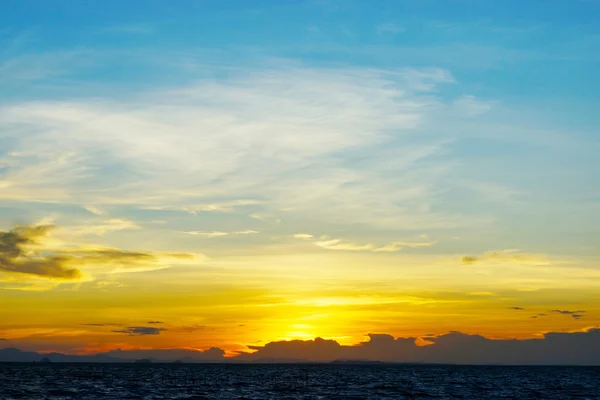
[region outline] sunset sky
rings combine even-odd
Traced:
[[[230,355],[277,340],[327,338],[347,346],[364,341],[368,333],[424,338],[455,331],[495,338],[535,338],[547,332],[572,332],[600,328],[600,2],[596,0],[379,0],[127,1],[23,0],[0,2],[0,340],[0,347],[85,354],[116,349],[222,348]]]

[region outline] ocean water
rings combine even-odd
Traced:
[[[386,365],[303,365],[162,364],[46,364],[0,363],[0,399],[219,399],[435,399],[600,399],[600,367],[537,367]]]

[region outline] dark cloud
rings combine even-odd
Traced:
[[[94,249],[90,250],[86,249],[77,249],[77,250],[67,253],[79,258],[83,259],[87,262],[108,262],[115,261],[126,264],[131,262],[146,261],[151,261],[155,260],[155,256],[153,254],[133,251],[127,251],[116,249]]]
[[[510,249],[504,249],[506,250],[488,251],[479,256],[465,255],[460,258],[461,263],[466,264],[473,264],[488,261],[508,263],[542,265],[547,265],[550,263],[544,255],[540,254],[535,254],[523,253],[518,250]]]
[[[113,330],[112,332],[118,333],[122,333],[127,334],[132,336],[155,335],[159,335],[161,332],[167,330],[164,328],[148,327],[138,326],[133,327],[128,327],[121,330]]]
[[[520,307],[509,307],[509,309],[516,310],[520,311],[525,310],[524,308]]]
[[[566,315],[572,315],[576,314],[585,313],[585,310],[567,311],[569,310],[561,310],[555,309],[557,310],[550,310],[550,312],[563,314]]]
[[[582,318],[584,313],[587,311],[583,310],[577,310],[573,311],[565,310],[561,310],[555,309],[557,310],[550,310],[550,312],[557,313],[564,315],[568,315],[572,317],[573,319],[577,319],[578,320]]]
[[[116,350],[89,357],[89,361],[109,361],[147,359],[167,361],[182,360],[186,362],[276,362],[304,361],[327,362],[338,360],[358,360],[369,361],[488,365],[492,364],[515,365],[597,365],[600,358],[600,328],[581,332],[550,332],[539,338],[522,340],[512,339],[495,340],[478,335],[470,335],[455,331],[439,336],[426,338],[428,346],[418,346],[415,337],[397,338],[387,334],[370,334],[367,341],[351,346],[341,345],[337,341],[319,338],[306,341],[297,340],[272,342],[261,345],[248,346],[249,352],[242,352],[231,358],[225,358],[225,353],[222,349],[214,347],[203,351],[184,349]],[[34,361],[49,356],[32,353],[26,358],[15,358],[10,355],[18,351],[14,349],[4,355],[0,350],[0,361]],[[77,361],[79,356],[69,356],[53,353],[57,361]],[[130,327],[118,333],[128,333],[141,330],[147,332],[148,327]]]
[[[478,257],[474,256],[462,256],[461,258],[461,262],[464,264],[472,264],[482,260]]]
[[[159,321],[149,321],[148,324],[162,324],[165,322]]]
[[[89,264],[96,265],[117,265],[124,268],[134,268],[138,266],[159,261],[159,257],[163,256],[180,260],[193,259],[196,255],[187,253],[163,253],[157,254],[133,251],[126,251],[108,248],[93,249],[53,250],[46,250],[44,256],[35,251],[35,246],[40,244],[40,240],[56,227],[50,225],[39,225],[35,226],[18,226],[12,230],[5,232],[0,230],[0,272],[25,274],[52,279],[75,280],[80,279],[82,275],[78,267]]]
[[[548,365],[597,365],[600,358],[600,329],[592,329],[586,332],[562,333],[546,333],[543,338],[520,340],[496,340],[477,335],[470,335],[459,332],[452,332],[436,337],[425,338],[431,344],[427,346],[417,346],[414,338],[397,338],[384,334],[371,334],[368,341],[355,346],[343,346],[335,341],[318,338],[310,341],[290,341],[272,342],[262,346],[248,346],[255,353],[242,353],[236,359],[250,361],[268,360],[273,361],[279,360],[284,361],[302,360],[323,362],[343,359],[393,362],[414,362],[468,364]]]
[[[60,255],[41,256],[32,251],[27,250],[27,246],[37,245],[39,239],[47,235],[48,232],[54,228],[50,225],[40,225],[38,226],[18,226],[14,229],[8,232],[0,231],[0,271],[4,272],[33,275],[35,276],[53,279],[75,280],[80,278],[81,274],[79,270],[68,265],[71,258]]]
[[[318,338],[308,341],[295,340],[291,341],[270,342],[263,346],[247,346],[251,350],[255,350],[255,354],[245,353],[238,356],[240,360],[285,360],[292,361],[305,360],[322,362],[343,359],[366,360],[392,361],[399,359],[416,360],[419,347],[415,344],[416,338],[398,338],[385,334],[369,334],[369,341],[361,343],[357,346],[342,346],[337,341]]]
[[[2,338],[0,338],[0,341],[5,341],[8,339]]]

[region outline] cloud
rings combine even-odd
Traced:
[[[353,346],[340,345],[337,341],[319,338],[306,341],[299,340],[270,342],[263,346],[247,346],[254,353],[242,353],[237,358],[241,360],[300,360],[324,362],[343,359],[397,362],[418,362],[464,364],[553,365],[597,365],[600,354],[600,329],[591,329],[587,331],[568,333],[551,332],[544,334],[543,338],[518,340],[510,339],[491,339],[478,335],[471,335],[458,332],[452,332],[435,337],[429,336],[423,338],[430,344],[426,346],[418,346],[414,337],[396,338],[387,334],[368,334],[369,340]]]
[[[231,235],[244,235],[257,234],[260,232],[253,230],[245,230],[241,231],[230,232],[214,231],[209,232],[203,231],[179,231],[184,234],[201,236],[210,237],[233,236]]]
[[[149,321],[148,324],[162,324],[165,322],[159,321]]]
[[[474,256],[462,256],[461,258],[461,262],[465,264],[472,264],[480,261],[482,260],[478,257]]]
[[[198,231],[182,231],[179,233],[182,233],[190,235],[194,235],[210,237],[214,237],[225,236],[229,234],[227,232],[215,231],[210,232]]]
[[[189,325],[181,326],[179,329],[185,332],[186,332],[190,333],[207,329],[208,327],[204,325],[200,325],[194,324],[196,325]]]
[[[352,360],[415,363],[457,364],[474,365],[597,365],[600,357],[600,329],[594,328],[576,332],[548,332],[536,339],[492,339],[479,335],[471,335],[456,331],[440,335],[427,335],[421,338],[411,337],[395,337],[389,334],[371,333],[367,335],[367,340],[353,345],[343,345],[332,339],[316,338],[312,340],[275,341],[260,345],[249,345],[246,351],[238,352],[236,356],[225,358],[225,352],[220,348],[212,347],[203,351],[186,349],[112,350],[98,355],[111,357],[117,360],[134,360],[142,358],[167,361],[182,360],[193,362],[219,361],[238,362],[293,362],[300,361],[329,362],[337,360]],[[130,327],[112,332],[130,335],[157,335],[162,332],[162,328],[142,327]],[[0,353],[0,361],[6,360],[4,353]],[[424,340],[426,345],[421,345]]]
[[[406,29],[396,24],[392,23],[387,23],[376,26],[376,31],[378,35],[391,34],[393,35],[399,33],[406,31]]]
[[[581,319],[586,311],[584,310],[568,311],[570,310],[561,310],[555,309],[557,310],[550,310],[550,312],[564,315],[568,315],[577,320]]]
[[[430,242],[408,242],[400,241],[394,242],[380,246],[375,245],[370,243],[366,244],[360,244],[344,242],[342,239],[333,239],[325,236],[324,240],[312,242],[317,246],[330,250],[355,251],[389,252],[395,252],[400,251],[405,248],[420,248],[434,246],[437,242],[434,241]],[[294,234],[294,237],[301,239],[308,240],[312,240],[312,235],[309,237],[305,235],[299,236]]]
[[[320,33],[320,29],[316,26],[311,24],[312,25],[308,25],[306,28],[307,31],[313,34],[317,34]]]
[[[534,315],[529,318],[536,319],[541,317],[545,317],[547,315],[543,313],[535,315]]]
[[[404,242],[401,241],[397,242],[393,242],[384,246],[374,249],[375,252],[394,252],[399,251],[405,248],[419,248],[430,247],[436,244],[436,241],[422,242]]]
[[[27,246],[35,245],[39,239],[45,236],[54,227],[47,225],[41,225],[39,226],[19,226],[9,232],[0,231],[0,271],[4,272],[31,275],[51,279],[74,280],[80,279],[82,275],[78,269],[69,266],[70,258],[58,255],[41,256],[27,250]]]
[[[465,226],[473,218],[440,212],[438,183],[449,173],[452,164],[443,157],[452,138],[433,139],[429,136],[417,134],[419,128],[445,107],[434,91],[455,81],[447,70],[434,68],[412,69],[313,68],[289,61],[280,61],[268,66],[249,66],[242,74],[230,69],[226,79],[200,79],[173,87],[155,87],[152,91],[63,100],[17,101],[0,106],[0,129],[6,129],[12,152],[22,154],[16,157],[5,155],[1,161],[11,167],[2,171],[1,180],[11,185],[11,191],[0,191],[2,199],[65,204],[92,204],[98,208],[122,204],[155,211],[208,212],[237,212],[249,207],[246,214],[276,222],[282,209],[287,209],[285,217],[346,224],[349,220],[362,225],[383,228],[398,227],[412,228]],[[68,150],[58,150],[54,144],[60,142],[69,143]]]
[[[372,244],[367,244],[361,245],[353,243],[345,243],[340,239],[332,239],[328,240],[315,242],[315,245],[330,250],[360,251],[373,251],[376,247]]]
[[[525,308],[521,307],[509,307],[509,309],[520,311],[525,310]]]
[[[238,200],[228,201],[223,202],[180,206],[143,206],[142,209],[151,210],[181,211],[195,215],[200,212],[234,212],[238,207],[242,207],[256,205],[261,203],[255,200],[242,199]]]
[[[523,253],[516,249],[505,249],[505,250],[485,252],[482,256],[477,256],[465,255],[460,258],[461,263],[469,265],[479,263],[484,263],[488,262],[495,263],[505,263],[531,265],[550,265],[553,263],[544,255]]]
[[[118,333],[122,333],[127,334],[131,336],[157,335],[166,330],[167,329],[163,328],[149,327],[137,326],[132,327],[128,327],[121,330],[113,330],[112,332]]]
[[[275,224],[279,224],[281,221],[281,219],[277,217],[270,213],[259,212],[251,213],[248,217],[268,223]]]
[[[113,218],[105,220],[100,224],[94,225],[89,225],[73,226],[68,228],[69,234],[76,235],[95,235],[102,236],[110,232],[131,229],[141,229],[138,225],[132,221],[126,219]]]
[[[311,234],[294,234],[293,237],[298,239],[309,240],[313,238],[313,235]]]
[[[85,246],[63,245],[51,247],[57,243],[49,239],[49,233],[57,228],[51,225],[34,225],[30,226],[18,226],[13,230],[6,232],[0,231],[0,272],[29,275],[41,278],[67,280],[71,281],[84,279],[81,268],[112,268],[112,272],[124,272],[147,271],[166,268],[172,265],[194,264],[204,261],[204,256],[193,253],[159,252],[155,253],[123,250],[91,245]]]
[[[576,314],[583,313],[586,311],[584,310],[569,311],[567,310],[561,310],[555,309],[557,310],[550,310],[550,312],[552,312],[567,315],[571,315]]]
[[[491,106],[487,103],[482,102],[477,100],[474,96],[466,95],[455,100],[454,104],[458,112],[465,115],[470,117],[477,116],[487,113],[491,110]]]
[[[128,24],[124,25],[117,25],[106,27],[98,31],[101,33],[112,34],[129,34],[142,35],[149,34],[155,31],[152,26],[144,24]]]
[[[105,211],[95,206],[91,205],[84,205],[83,208],[93,214],[98,215],[105,215],[106,213]]]

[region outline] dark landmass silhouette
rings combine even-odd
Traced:
[[[225,357],[225,350],[214,347],[203,351],[184,349],[129,350],[116,350],[94,355],[73,355],[58,353],[42,353],[22,351],[14,348],[0,349],[0,362],[39,362],[45,358],[52,362],[101,362],[105,363],[122,362],[134,363],[138,360],[145,360],[149,362],[214,363],[323,363],[349,364],[382,362],[380,363],[407,363],[489,365],[600,365],[600,328],[581,332],[551,332],[538,339],[519,340],[515,339],[501,340],[491,339],[478,335],[470,335],[459,332],[452,332],[436,337],[427,337],[426,340],[432,344],[417,347],[416,338],[398,338],[385,334],[369,334],[369,340],[353,346],[340,345],[337,341],[319,338],[305,341],[299,340],[271,342],[261,346],[247,346],[252,352],[241,352],[233,357]]]
[[[385,364],[387,363],[382,361],[362,360],[335,360],[330,362],[330,364],[352,365],[366,365],[381,364]]]

